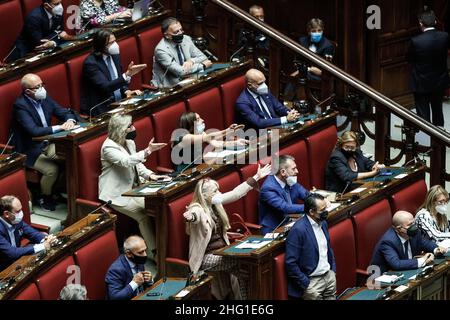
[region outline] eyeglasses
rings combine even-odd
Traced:
[[[34,87],[30,88],[27,89],[31,90],[37,90],[43,87],[45,87],[45,83],[43,82]]]

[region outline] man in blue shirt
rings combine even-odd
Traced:
[[[106,276],[105,280],[107,287],[107,298],[113,300],[129,300],[133,298],[144,291],[145,289],[153,284],[153,279],[150,271],[145,271],[145,264],[147,257],[146,251],[147,249],[144,239],[138,236],[130,236],[125,241],[123,246],[124,250],[124,254],[120,255],[113,263],[108,270]]]
[[[47,235],[36,230],[23,221],[23,216],[22,205],[19,199],[14,196],[7,195],[0,198],[0,270],[4,269],[22,256],[36,254],[50,249],[51,244],[56,238],[52,235],[45,236]],[[22,247],[20,245],[23,238],[28,239],[33,245]]]

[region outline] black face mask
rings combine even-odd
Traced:
[[[328,210],[326,210],[319,213],[319,220],[322,221],[326,221],[328,217],[329,213]]]
[[[145,256],[139,256],[132,254],[133,256],[132,258],[128,258],[129,260],[138,265],[141,265],[146,263],[147,257]]]
[[[355,151],[350,151],[342,149],[341,150],[341,151],[347,159],[348,158],[353,157],[355,155]]]
[[[407,228],[407,235],[411,238],[415,237],[418,233],[419,230],[416,224],[412,224],[411,226]]]
[[[126,138],[128,140],[135,140],[137,135],[137,134],[136,130],[134,130],[132,131],[127,133]]]
[[[180,44],[183,40],[184,34],[178,34],[176,35],[172,35],[172,41],[178,44]]]

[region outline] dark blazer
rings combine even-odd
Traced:
[[[285,190],[283,190],[272,174],[265,179],[261,190],[258,203],[259,209],[259,224],[262,225],[262,233],[265,234],[272,231],[278,225],[279,225],[288,214],[302,213],[304,209],[304,204],[296,204],[297,201],[306,199],[310,192],[304,188],[301,184],[298,183],[290,187],[290,193],[292,204],[288,204],[288,199]]]
[[[138,290],[133,291],[131,287],[128,284],[133,280],[133,274],[129,264],[126,259],[125,255],[121,254],[113,263],[108,270],[106,276],[105,280],[107,288],[107,299],[114,300],[129,300],[133,298],[138,295]],[[137,265],[138,272],[146,270],[145,269],[144,265]]]
[[[334,56],[335,50],[335,48],[332,42],[325,37],[323,35],[321,39],[318,43],[314,43],[317,49],[315,53],[322,57],[325,57],[325,55],[329,55]],[[308,49],[312,43],[311,41],[311,37],[309,36],[303,36],[299,38],[298,42],[304,47]]]
[[[371,170],[375,162],[363,156],[361,150],[357,150],[355,154],[355,158],[358,168],[358,172],[353,172],[348,164],[347,159],[341,151],[340,149],[335,149],[331,155],[327,165],[326,172],[326,190],[342,193],[346,186],[346,185],[356,179],[359,172],[367,172]],[[351,185],[348,185],[346,192],[352,189]]]
[[[288,295],[294,297],[301,297],[308,286],[310,282],[309,276],[317,267],[319,260],[319,250],[316,238],[310,222],[306,216],[296,222],[289,232],[286,242],[286,250],[285,263],[288,280]],[[336,265],[333,251],[330,242],[329,234],[326,222],[322,222],[322,229],[327,240],[328,248],[328,261],[332,270],[336,273]]]
[[[43,136],[52,134],[51,121],[53,116],[57,117],[60,121],[64,122],[71,118],[75,120],[75,116],[71,114],[69,110],[62,107],[47,94],[47,98],[41,101],[41,105],[48,125],[48,127],[44,127],[37,111],[29,99],[23,94],[13,104],[12,128],[11,128],[13,135],[11,142],[17,152],[25,154],[27,155],[26,165],[32,167],[42,150],[43,146],[43,142],[32,141],[33,137]]]
[[[289,110],[270,93],[262,96],[262,98],[266,104],[271,114],[272,119],[265,119],[257,101],[246,88],[238,98],[235,105],[235,121],[239,124],[244,124],[247,128],[260,129],[273,126],[277,126],[281,124],[281,117],[286,116]]]
[[[372,258],[371,265],[376,265],[380,267],[381,273],[390,270],[402,270],[417,269],[417,259],[408,259],[404,252],[404,247],[394,228],[391,227],[382,237],[376,246]],[[410,244],[413,257],[419,255],[423,251],[432,253],[437,246],[437,244],[433,241],[429,240],[422,236],[421,232],[420,232],[414,237],[409,239]]]
[[[6,226],[3,220],[0,219],[0,270],[4,269],[21,257],[25,255],[30,255],[34,254],[34,249],[32,245],[24,247],[20,247],[21,240],[24,238],[28,239],[32,244],[36,244],[40,243],[45,236],[44,234],[36,230],[23,221],[15,225],[15,229],[14,234],[15,242],[18,247],[13,247],[11,244],[11,240]]]
[[[128,88],[128,84],[122,75],[123,73],[119,55],[112,55],[112,58],[117,70],[118,78],[112,81],[107,65],[104,60],[102,55],[97,55],[92,53],[84,60],[82,75],[83,84],[81,98],[81,109],[82,113],[89,115],[90,109],[109,98],[114,98],[114,91],[120,88],[123,97],[125,96],[125,92]],[[105,103],[92,111],[92,115],[95,116],[99,115],[109,110],[108,105],[115,100],[110,101]]]
[[[426,93],[446,89],[449,84],[449,78],[447,68],[447,54],[449,38],[447,33],[435,30],[430,30],[412,38],[407,56],[408,60],[412,66],[410,81],[410,87],[413,92],[422,93]]]
[[[57,17],[53,16],[53,23],[51,29],[49,26],[50,22],[47,14],[43,6],[39,6],[31,11],[26,18],[21,32],[15,43],[15,48],[7,61],[11,62],[23,57],[30,52],[34,51],[35,47],[41,44],[41,39],[49,39],[53,37],[55,38],[51,39],[57,43],[61,42],[56,35],[56,31],[64,31],[63,21],[63,17]]]

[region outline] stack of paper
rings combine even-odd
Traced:
[[[272,242],[272,240],[260,239],[262,240],[247,240],[236,246],[237,249],[258,249]]]
[[[376,278],[375,281],[377,281],[385,283],[394,283],[399,280],[403,276],[393,275],[383,275],[381,276]]]

